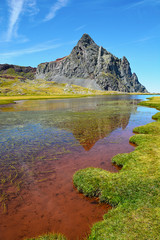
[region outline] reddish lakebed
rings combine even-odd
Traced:
[[[90,232],[90,228],[94,222],[100,221],[111,207],[104,204],[99,204],[97,199],[90,199],[85,197],[77,192],[73,185],[72,178],[74,172],[80,169],[92,166],[102,168],[112,172],[118,172],[117,168],[111,164],[111,158],[118,153],[128,152],[133,151],[134,147],[128,143],[129,137],[134,134],[132,132],[133,127],[151,122],[151,117],[157,110],[140,107],[137,107],[137,103],[145,96],[105,96],[80,99],[76,99],[33,101],[21,101],[9,106],[4,107],[0,109],[0,189],[0,240],[19,240],[44,234],[48,232],[63,233],[69,240],[82,239]]]

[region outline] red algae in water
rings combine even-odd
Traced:
[[[0,225],[1,239],[6,240],[18,240],[30,237],[41,235],[47,232],[58,232],[64,234],[69,240],[82,239],[88,234],[89,234],[91,225],[96,222],[102,220],[103,216],[111,207],[104,204],[96,204],[97,200],[87,198],[80,194],[74,189],[72,179],[74,172],[81,168],[84,168],[89,166],[98,167],[102,167],[116,173],[117,169],[111,164],[110,160],[116,150],[113,144],[108,145],[108,147],[105,151],[103,144],[101,142],[99,151],[93,148],[90,152],[86,152],[84,153],[82,149],[77,152],[71,154],[67,154],[60,158],[59,160],[51,161],[40,162],[35,165],[31,172],[46,173],[41,179],[33,178],[30,175],[30,180],[26,182],[21,192],[20,196],[12,200],[8,205],[8,214],[3,214],[0,220]],[[125,144],[122,144],[122,153],[126,148]],[[128,151],[132,150],[132,148],[128,143]],[[50,156],[50,150],[47,153],[48,159]],[[100,155],[103,150],[104,156]]]

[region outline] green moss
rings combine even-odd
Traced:
[[[147,125],[134,128],[134,130],[132,130],[136,133],[145,134],[160,134],[160,126],[159,122],[154,122],[147,124]]]
[[[115,239],[160,239],[159,235],[160,229],[160,152],[160,123],[157,121],[134,129],[134,132],[140,133],[130,137],[130,142],[138,145],[132,153],[118,154],[112,160],[112,162],[123,167],[119,173],[111,173],[101,169],[93,168],[89,168],[81,170],[75,173],[73,177],[74,185],[87,196],[99,196],[100,201],[106,202],[115,207],[104,216],[104,220],[95,224],[92,228],[91,233],[88,239],[92,240]],[[155,106],[156,108],[160,108],[160,98],[156,97],[147,102],[147,105]],[[160,119],[160,114],[156,114],[156,119]]]
[[[17,75],[14,68],[10,68],[8,69],[7,70],[7,74],[15,76],[16,75]]]
[[[160,112],[157,113],[151,117],[154,119],[160,121]]]
[[[158,97],[152,97],[147,99],[149,99],[149,101],[144,101],[139,103],[139,105],[144,106],[158,108],[156,109],[160,110],[160,98]]]

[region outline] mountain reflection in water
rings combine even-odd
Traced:
[[[111,159],[116,153],[133,151],[133,147],[127,142],[132,133],[133,126],[141,125],[151,121],[151,116],[155,110],[146,108],[145,117],[142,122],[142,114],[137,108],[138,98],[130,96],[107,96],[105,97],[96,97],[79,99],[22,101],[0,109],[0,188],[0,202],[1,206],[0,211],[1,216],[0,221],[0,230],[3,240],[17,240],[38,235],[48,232],[60,232],[65,234],[70,239],[82,238],[89,231],[89,227],[92,223],[101,219],[103,214],[107,211],[107,207],[92,204],[89,200],[82,197],[73,189],[72,180],[72,176],[74,172],[81,168],[92,166],[95,167],[102,167],[113,172],[117,171],[115,167],[111,164]],[[16,223],[21,223],[17,230]]]
[[[117,102],[113,103],[107,103],[107,106],[103,104],[96,106],[98,108],[93,110],[88,107],[87,111],[72,112],[68,114],[66,119],[62,119],[65,121],[57,121],[55,125],[56,125],[57,128],[63,129],[67,131],[71,131],[75,137],[83,147],[86,151],[89,151],[95,144],[99,139],[102,139],[108,135],[113,131],[118,128],[120,128],[125,129],[128,124],[130,118],[130,114],[136,111],[136,106],[138,105],[131,101],[130,103],[123,101],[119,102],[121,103]],[[111,105],[110,108],[108,104],[112,104]]]

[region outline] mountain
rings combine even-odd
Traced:
[[[13,76],[18,74],[18,75],[23,77],[29,79],[33,80],[35,77],[36,72],[36,68],[28,67],[19,66],[15,65],[7,64],[0,64],[0,74],[6,74],[13,75]],[[7,79],[7,76],[6,77]]]
[[[68,83],[99,90],[117,91],[126,92],[140,92],[144,93],[147,92],[146,88],[142,85],[140,83],[136,74],[131,71],[130,65],[126,57],[120,59],[116,57],[102,47],[97,45],[93,40],[88,34],[84,34],[77,44],[73,49],[70,55],[56,60],[51,62],[42,63],[38,65],[36,73],[36,78],[40,78],[45,79],[49,81],[54,81],[60,83]]]

